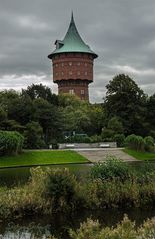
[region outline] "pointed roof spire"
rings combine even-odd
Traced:
[[[73,14],[73,10],[71,14],[71,18],[70,22],[69,27],[65,36],[63,40],[64,41],[57,40],[56,42],[56,46],[57,46],[55,50],[49,57],[50,59],[54,54],[70,52],[75,52],[88,53],[93,55],[95,59],[97,56],[98,55],[94,53],[90,48],[82,39],[76,27]]]
[[[72,9],[71,16],[71,22],[74,22],[73,10]]]

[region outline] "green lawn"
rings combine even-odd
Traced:
[[[7,167],[29,166],[43,165],[58,164],[80,163],[85,163],[89,162],[88,160],[76,152],[74,151],[62,151],[57,150],[53,151],[45,150],[40,150],[34,151],[36,150],[32,151],[25,151],[21,154],[16,156],[4,156],[0,157],[0,168]]]
[[[137,159],[142,160],[155,160],[155,153],[145,152],[137,152],[137,151],[125,148],[126,149],[123,149],[124,152],[132,156]]]

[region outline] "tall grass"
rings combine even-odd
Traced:
[[[31,170],[31,179],[25,186],[8,189],[9,188],[0,188],[0,218],[8,218],[21,217],[31,215],[46,215],[61,212],[65,213],[72,212],[84,208],[88,208],[92,210],[106,208],[118,207],[122,208],[123,207],[127,208],[132,207],[153,207],[155,204],[155,173],[148,168],[145,173],[137,173],[127,169],[125,164],[115,159],[111,159],[106,164],[94,166],[90,178],[83,182],[79,182],[74,175],[73,175],[66,169],[53,169],[47,168],[43,170],[42,168],[38,167]]]
[[[143,223],[143,225],[136,229],[135,222],[130,221],[126,215],[120,224],[119,222],[115,227],[109,228],[111,227],[101,227],[101,226],[98,221],[94,221],[90,219],[80,225],[80,228],[76,231],[70,230],[70,234],[72,239],[122,239],[154,239],[155,237],[155,218],[149,219]]]

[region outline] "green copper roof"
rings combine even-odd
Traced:
[[[56,40],[55,45],[56,43],[56,49],[47,57],[52,58],[53,55],[61,53],[73,52],[77,52],[88,53],[92,54],[96,59],[97,55],[92,51],[88,45],[86,45],[79,34],[74,21],[73,13],[72,12],[71,21],[68,30],[63,40],[61,42],[60,40]]]

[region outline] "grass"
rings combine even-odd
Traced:
[[[31,166],[44,165],[61,164],[80,163],[87,163],[89,162],[87,159],[76,152],[74,151],[61,151],[57,150],[53,151],[45,150],[39,150],[35,151],[31,150],[33,151],[24,151],[22,154],[14,156],[4,156],[0,157],[0,168],[12,167]]]
[[[140,152],[126,148],[122,150],[124,151],[124,152],[137,159],[142,160],[155,160],[155,153],[151,152]]]

